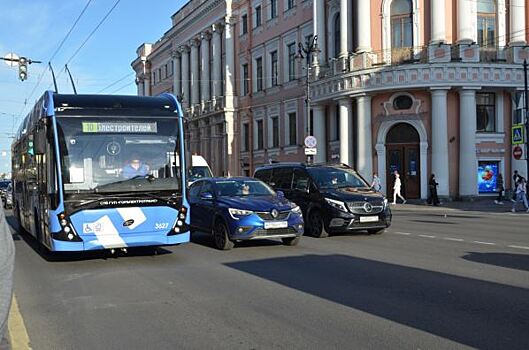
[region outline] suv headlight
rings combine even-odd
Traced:
[[[253,211],[240,209],[230,208],[228,210],[230,215],[233,219],[238,220],[240,216],[247,216],[253,214]]]
[[[388,204],[388,199],[386,198],[384,198],[383,203],[384,208],[387,208]]]
[[[326,198],[325,199],[326,203],[330,205],[331,207],[335,208],[344,212],[348,212],[347,208],[344,202],[337,200]]]
[[[299,206],[294,206],[293,208],[292,206],[291,212],[297,214],[301,214],[301,210]]]

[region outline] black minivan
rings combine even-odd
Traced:
[[[366,230],[371,234],[383,233],[384,229],[390,226],[392,215],[386,198],[381,194],[372,190],[365,180],[355,171],[346,165],[309,165],[301,163],[277,163],[256,168],[254,177],[268,184],[277,191],[282,191],[286,198],[294,202],[301,208],[306,225],[305,232],[310,235],[321,238],[326,237],[331,233],[341,233],[359,230]]]

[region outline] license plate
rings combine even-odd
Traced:
[[[264,225],[264,229],[272,229],[283,228],[287,228],[288,226],[288,222],[284,221],[279,221],[275,222],[265,222]]]
[[[360,222],[363,223],[373,222],[377,222],[379,221],[379,217],[377,216],[361,216],[360,218]]]

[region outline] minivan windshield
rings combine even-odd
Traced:
[[[312,177],[316,184],[321,189],[353,188],[369,188],[368,184],[357,174],[353,170],[330,167],[317,167],[313,168],[308,168],[309,173]]]

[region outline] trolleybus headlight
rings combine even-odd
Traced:
[[[71,230],[69,226],[65,226],[63,229],[64,232],[68,234],[69,232],[70,234]]]
[[[62,226],[67,226],[68,223],[67,220],[64,219],[60,220],[61,227]]]
[[[180,233],[180,227],[175,227],[174,230],[176,233]]]
[[[183,225],[183,221],[182,220],[178,220],[177,222],[177,226],[181,227]]]
[[[186,213],[180,213],[179,215],[179,219],[184,220],[186,215],[184,214]]]

